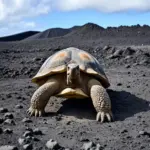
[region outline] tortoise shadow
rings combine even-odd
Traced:
[[[149,103],[148,101],[141,99],[130,93],[125,91],[114,91],[109,89],[107,91],[110,97],[112,104],[112,113],[113,111],[115,121],[122,121],[129,117],[130,117],[138,113],[143,112],[150,110]],[[67,116],[74,116],[80,119],[86,119],[95,120],[96,116],[96,112],[93,106],[92,101],[91,99],[68,99],[62,102],[62,106],[58,111],[57,113],[59,114],[60,113]]]

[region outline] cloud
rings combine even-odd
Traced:
[[[144,11],[149,11],[150,9],[150,0],[0,0],[0,36],[4,35],[6,30],[10,33],[13,31],[18,32],[16,31],[26,30],[24,29],[29,30],[33,29],[37,26],[35,20],[34,22],[34,18],[41,15],[45,15],[49,13],[54,10],[65,11],[72,11],[82,9],[93,9],[97,10],[101,12],[108,12],[106,13],[125,11],[129,10]],[[30,19],[32,21],[27,21]]]
[[[19,20],[23,18],[30,17],[39,16],[37,15],[46,14],[51,10],[51,0],[20,0],[0,0],[0,22],[4,22],[6,18],[9,21]]]
[[[34,22],[29,22],[21,21],[19,22],[14,22],[10,23],[6,26],[4,26],[0,25],[0,35],[5,36],[5,35],[9,35],[18,33],[29,30],[35,30],[36,26],[36,23]]]
[[[52,6],[51,7],[52,1],[53,0],[0,0],[0,36],[4,35],[5,31],[9,31],[8,30],[11,32],[16,30],[15,29],[19,31],[22,29],[22,30],[27,29],[27,30],[35,27],[36,26],[35,22],[31,21],[25,21],[25,20],[33,18],[37,16],[42,15],[48,14],[51,10]]]
[[[102,12],[118,12],[130,10],[141,11],[149,11],[150,9],[150,0],[58,0],[54,1],[56,2],[55,4],[57,8],[63,11],[69,11],[81,9],[94,9],[98,10]]]
[[[19,28],[17,29],[21,28],[19,29],[23,28],[21,29],[31,28],[35,28],[36,27],[36,23],[34,22],[28,22],[20,21],[22,22],[17,22],[11,23],[7,26],[10,28]]]
[[[26,31],[33,30],[37,30],[35,29],[37,26],[35,22],[29,22],[21,21],[19,22],[14,22],[10,23],[6,26],[4,26],[0,25],[0,36],[7,36],[8,35],[20,33]]]

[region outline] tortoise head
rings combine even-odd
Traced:
[[[80,81],[80,70],[79,65],[75,62],[70,62],[67,66],[67,85],[72,85]]]

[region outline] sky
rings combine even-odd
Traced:
[[[88,22],[95,23],[103,27],[113,26],[128,25],[134,25],[138,24],[143,25],[145,24],[150,25],[150,0],[0,0],[0,37],[14,34],[26,31],[43,31],[50,28],[60,27],[63,28],[69,28],[75,25],[82,25],[88,23]]]

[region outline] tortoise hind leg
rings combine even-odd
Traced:
[[[99,121],[104,122],[106,118],[109,122],[113,120],[113,118],[111,108],[111,103],[108,93],[107,93],[105,88],[100,84],[100,82],[94,79],[91,79],[89,82],[90,95],[94,106],[97,112],[96,120]]]
[[[27,113],[31,115],[32,116],[42,116],[45,111],[44,110],[47,103],[50,97],[51,96],[55,94],[56,92],[57,90],[58,92],[59,85],[58,81],[52,79],[50,80],[49,80],[44,84],[37,89],[34,93],[31,99],[31,103],[29,109],[28,108]]]

